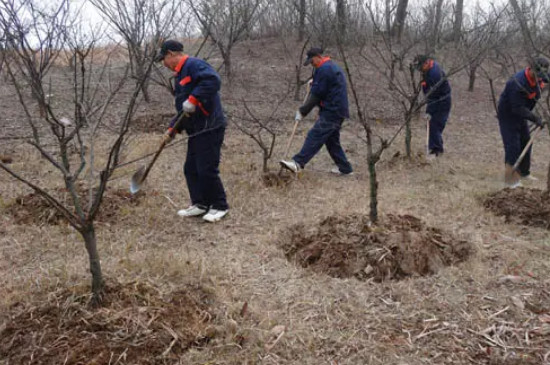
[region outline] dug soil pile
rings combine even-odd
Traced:
[[[106,288],[106,304],[98,309],[93,309],[88,306],[89,295],[78,294],[68,290],[48,294],[47,299],[39,303],[16,303],[11,307],[9,321],[0,327],[0,358],[11,364],[26,364],[30,363],[49,364],[174,364],[183,352],[194,346],[203,346],[210,340],[206,329],[212,317],[209,311],[209,304],[213,301],[205,292],[195,287],[186,287],[170,293],[163,293],[151,286],[139,283],[115,284]]]
[[[377,282],[388,280],[398,280],[412,276],[423,276],[433,274],[443,267],[465,261],[474,250],[468,242],[456,239],[439,229],[426,227],[418,218],[407,215],[401,216],[389,215],[376,226],[371,226],[367,216],[357,215],[333,216],[325,219],[316,227],[308,229],[302,225],[293,226],[280,242],[287,259],[303,267],[338,278],[354,277],[361,280],[371,279]]]
[[[66,222],[64,216],[44,199],[36,193],[31,193],[17,198],[5,208],[4,213],[13,216],[16,224],[23,225],[33,224],[38,225],[58,225]],[[114,224],[120,216],[119,213],[122,207],[137,206],[145,195],[145,191],[134,195],[125,190],[107,190],[104,195],[96,221],[100,223]],[[55,191],[55,197],[67,207],[72,207],[70,193],[65,189],[59,189]],[[80,191],[79,193],[82,198],[87,199],[88,195]],[[87,208],[87,203],[84,202],[83,206]]]
[[[174,113],[158,113],[154,114],[148,114],[140,115],[134,118],[131,123],[131,129],[133,132],[144,133],[157,133],[162,134],[167,130],[171,120],[174,116]]]
[[[497,215],[505,217],[506,223],[512,223],[543,228],[550,229],[550,196],[545,192],[540,190],[523,188],[518,188],[514,189],[507,189],[501,190],[488,196],[483,203],[485,208]]]

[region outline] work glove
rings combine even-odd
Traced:
[[[196,106],[187,99],[182,105],[183,111],[189,114],[191,114],[195,112],[196,110]]]
[[[169,128],[163,135],[161,143],[166,144],[167,144],[170,142],[171,142],[175,135],[175,131],[173,128]]]
[[[295,121],[301,121],[303,119],[303,115],[301,114],[299,110],[297,112],[296,110]]]
[[[534,121],[533,122],[536,126],[542,129],[543,127],[544,129],[544,123],[542,122],[542,118],[538,116],[536,116]]]

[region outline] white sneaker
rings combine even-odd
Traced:
[[[426,162],[430,163],[435,161],[437,157],[436,154],[432,153],[431,153],[426,156]]]
[[[218,221],[222,219],[228,212],[228,210],[219,210],[211,208],[206,215],[202,216],[205,221],[213,223]]]
[[[537,177],[533,176],[531,174],[524,176],[521,177],[521,179],[525,180],[536,181],[540,180]]]
[[[511,184],[507,184],[506,187],[506,188],[515,189],[519,187],[522,187],[522,185],[520,181],[518,181],[516,182]]]
[[[338,169],[340,168],[335,167],[330,170],[330,172],[336,175],[343,176],[351,176],[353,175],[353,171],[349,173],[343,173]]]
[[[281,166],[295,173],[298,173],[301,169],[300,165],[293,160],[288,161],[284,160],[281,160],[280,162]]]
[[[189,207],[178,211],[177,214],[182,217],[190,217],[199,216],[204,214],[208,211],[207,210],[197,205],[193,205]]]

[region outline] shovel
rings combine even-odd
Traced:
[[[299,123],[299,120],[296,120],[291,134],[284,153],[284,157],[285,159],[288,155],[291,144]],[[307,87],[307,91],[304,100],[303,104],[307,101],[310,91],[310,85],[308,82]],[[279,176],[281,175],[284,168],[281,166],[278,174]]]
[[[542,130],[544,128],[540,127],[536,127],[536,130],[526,145],[513,167],[513,171],[516,171],[518,167],[527,153],[529,149],[533,143],[535,139]]]
[[[135,194],[141,189],[142,185],[150,171],[160,154],[164,148],[168,143],[165,139],[161,144],[150,163],[146,166],[142,166],[139,170],[134,173],[131,179],[130,190],[131,194]],[[182,112],[178,118],[173,128],[176,131],[184,119],[190,116],[186,113]]]

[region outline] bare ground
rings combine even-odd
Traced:
[[[305,268],[288,261],[279,241],[298,224],[313,230],[324,220],[368,215],[368,179],[362,129],[352,121],[345,125],[341,138],[357,173],[350,177],[335,177],[326,172],[333,166],[325,150],[319,153],[301,176],[282,186],[266,186],[260,177],[261,156],[255,144],[230,127],[227,132],[221,169],[231,206],[229,218],[214,226],[197,219],[182,220],[174,212],[189,203],[182,174],[185,142],[164,151],[144,187],[148,193],[135,205],[124,205],[116,223],[99,226],[97,232],[104,271],[126,294],[114,298],[131,298],[139,293],[129,283],[144,283],[155,296],[160,312],[170,309],[169,300],[184,287],[205,288],[214,299],[205,310],[213,315],[211,337],[207,344],[183,346],[166,354],[172,363],[189,364],[366,364],[547,364],[550,354],[550,327],[549,232],[545,229],[509,222],[485,209],[482,202],[488,195],[502,189],[503,151],[487,87],[481,78],[474,93],[466,92],[466,76],[458,75],[452,80],[454,102],[452,114],[445,132],[446,154],[432,165],[391,156],[404,149],[401,139],[384,155],[379,167],[381,216],[404,215],[420,218],[424,224],[473,245],[473,254],[465,261],[439,269],[429,276],[413,275],[397,282],[337,278]],[[30,347],[10,348],[6,329],[28,324],[42,336],[56,335],[70,320],[69,313],[86,319],[70,288],[79,287],[80,296],[89,280],[83,244],[76,232],[65,225],[19,225],[5,208],[17,198],[31,193],[5,174],[0,174],[1,201],[0,246],[0,348],[9,348],[8,357],[0,357],[0,364],[19,364]],[[240,58],[235,66],[243,84],[251,85],[251,90],[225,84],[224,99],[228,109],[241,108],[240,98],[278,97],[281,69],[293,71],[291,60],[283,56],[270,59]],[[33,178],[44,182],[51,191],[61,187],[54,171],[41,162],[38,155],[25,144],[16,143],[4,146],[16,169],[25,168]],[[159,143],[159,134],[136,134],[129,148],[127,160],[153,151]],[[546,172],[550,145],[547,136],[536,141],[532,173],[542,178]],[[52,310],[57,302],[69,311],[48,312],[52,327],[40,327],[17,314]],[[129,178],[137,166],[124,167],[109,187],[110,191],[128,190]],[[115,316],[121,310],[126,318],[142,318],[137,307],[122,299],[111,314]],[[137,353],[134,358],[121,358],[120,363],[154,362],[159,352]],[[382,113],[380,89],[365,87],[375,113]],[[291,131],[293,112],[299,103],[288,99],[278,113],[288,116],[286,130]],[[414,154],[423,153],[424,129],[420,123],[414,127]],[[4,85],[0,102],[12,119],[14,103]],[[299,128],[292,150],[296,152],[311,123],[310,117]],[[173,339],[159,328],[158,349],[166,350]],[[171,96],[159,93],[157,102],[172,110]],[[396,127],[382,123],[376,131],[388,137]],[[118,349],[113,341],[117,333],[110,330],[105,334],[106,345]],[[277,143],[276,158],[281,157],[286,135]],[[531,183],[530,188],[543,190],[545,181]],[[34,358],[31,363],[46,363],[48,357]],[[201,338],[202,326],[188,338]],[[111,319],[94,312],[91,317],[101,320]],[[373,70],[365,70],[366,77],[375,75]],[[271,171],[279,170],[274,160]],[[54,349],[56,343],[44,344]],[[59,364],[66,359],[59,354]],[[244,45],[239,52],[248,52]]]

